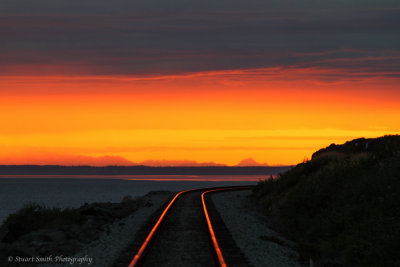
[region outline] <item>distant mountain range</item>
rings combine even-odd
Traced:
[[[120,156],[108,155],[98,157],[82,155],[54,154],[46,154],[42,155],[29,155],[13,157],[0,156],[0,165],[51,165],[74,166],[93,166],[97,167],[114,166],[136,166],[167,167],[196,167],[219,166],[227,166],[229,165],[213,162],[199,162],[191,160],[156,160],[150,159],[139,162],[134,162]],[[253,158],[247,158],[240,161],[236,166],[268,166],[267,164],[256,162]]]
[[[226,166],[197,166],[163,167],[141,166],[106,166],[102,167],[88,166],[72,166],[50,165],[0,165],[0,175],[270,175],[282,173],[290,169],[292,166],[279,166],[275,167],[263,166],[236,166],[232,167]]]

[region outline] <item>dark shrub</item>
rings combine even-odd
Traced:
[[[398,266],[400,259],[400,192],[400,136],[389,136],[376,139],[359,139],[349,142],[344,145],[333,145],[316,153],[311,161],[300,164],[274,180],[270,179],[260,182],[254,190],[254,195],[266,212],[280,222],[289,236],[297,241],[304,257],[333,258],[340,262],[344,260],[348,265],[377,266]]]

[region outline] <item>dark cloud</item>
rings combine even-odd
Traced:
[[[129,75],[178,73],[210,70],[279,67],[291,68],[302,67],[343,68],[366,75],[385,75],[389,77],[397,77],[400,67],[399,53],[400,49],[400,3],[396,1],[359,0],[337,1],[296,1],[292,0],[278,1],[137,1],[83,1],[43,1],[23,1],[3,1],[0,10],[0,74],[9,74],[22,66],[21,70],[29,72],[29,66],[52,65],[60,64],[70,68],[70,74],[82,75],[93,74],[125,74]]]
[[[396,8],[400,7],[400,3],[396,0],[326,0],[322,1],[310,0],[249,0],[245,1],[239,0],[221,0],[217,1],[211,0],[198,1],[178,0],[162,1],[164,0],[115,0],[111,2],[108,0],[87,0],[83,1],[79,0],[17,0],[3,0],[0,9],[0,13],[32,13],[36,14],[51,13],[57,13],[61,14],[68,13],[82,14],[95,13],[117,13],[130,11],[133,12],[138,11],[142,12],[165,11],[171,12],[176,11],[227,11],[236,10],[244,11],[277,8],[286,10],[301,9],[313,10],[318,9],[329,9],[374,8]]]

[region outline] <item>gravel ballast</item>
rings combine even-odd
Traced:
[[[78,253],[74,255],[62,255],[65,257],[75,260],[75,261],[82,260],[82,263],[74,263],[80,265],[106,267],[111,266],[121,252],[134,237],[135,234],[146,221],[149,216],[159,208],[171,197],[172,192],[161,192],[151,193],[143,197],[144,201],[151,204],[142,207],[129,216],[113,223],[106,231],[102,233],[99,239],[88,244]],[[63,264],[44,264],[38,265],[45,267],[53,267],[72,266],[70,261]],[[133,257],[136,251],[132,251],[132,259]],[[53,260],[55,256],[53,255]]]
[[[263,266],[285,267],[288,266],[302,266],[297,260],[298,256],[297,252],[291,248],[294,244],[266,226],[266,225],[256,214],[254,210],[250,208],[249,198],[251,190],[242,191],[220,192],[212,194],[211,198],[225,223],[232,235],[237,245],[246,256],[248,260],[254,267]],[[273,242],[266,240],[275,240]]]

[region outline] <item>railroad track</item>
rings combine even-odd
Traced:
[[[195,267],[230,266],[249,266],[248,262],[235,243],[209,197],[210,194],[227,190],[248,190],[252,186],[239,186],[235,187],[213,188],[191,190],[179,192],[162,211],[160,216],[150,230],[148,230],[146,235],[138,238],[143,240],[139,243],[136,237],[136,247],[141,244],[134,256],[131,255],[131,260],[129,267],[141,266],[150,267],[154,266],[158,267],[181,266]]]

